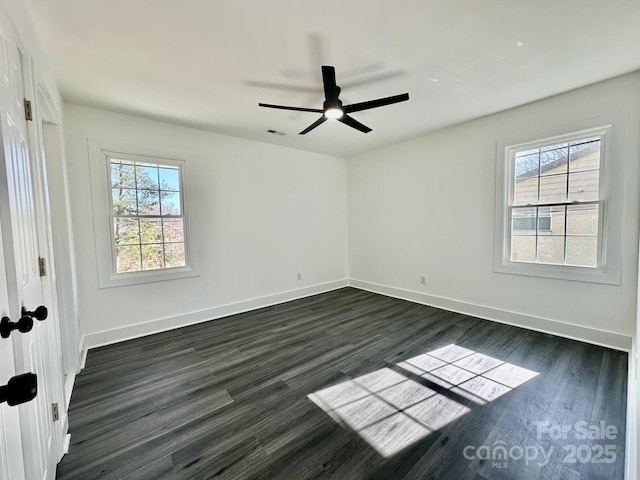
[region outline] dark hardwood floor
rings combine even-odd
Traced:
[[[466,316],[350,288],[340,290],[89,351],[85,370],[78,376],[70,408],[71,448],[58,467],[57,479],[330,479],[597,479],[623,479],[628,358],[626,353]]]

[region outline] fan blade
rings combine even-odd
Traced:
[[[343,123],[364,133],[368,133],[372,129],[359,122],[353,118],[347,115],[343,115],[342,117],[338,119],[339,121]]]
[[[323,110],[319,109],[314,109],[298,107],[286,106],[269,104],[259,103],[259,107],[264,107],[271,108],[288,110],[308,112],[319,113],[323,113]]]
[[[323,115],[321,117],[308,127],[299,133],[299,135],[303,135],[314,129],[323,123],[328,119]]]
[[[335,105],[337,104],[339,92],[338,88],[336,84],[335,69],[333,66],[322,66],[323,86],[324,84],[325,99],[328,104]]]
[[[396,103],[409,100],[409,96],[408,93],[404,93],[404,94],[388,97],[378,99],[354,104],[344,106],[343,109],[345,113],[351,113],[360,111],[379,107]]]

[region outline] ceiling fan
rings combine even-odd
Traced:
[[[342,102],[339,98],[341,90],[336,83],[335,68],[332,66],[322,66],[322,71],[325,99],[322,109],[316,109],[259,103],[260,107],[318,113],[322,113],[321,117],[308,127],[298,134],[303,135],[318,127],[328,119],[335,119],[364,133],[371,132],[370,128],[349,116],[350,113],[366,110],[409,100],[408,93],[343,106]]]

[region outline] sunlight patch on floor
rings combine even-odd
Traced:
[[[460,397],[481,405],[494,400],[535,377],[538,373],[453,344],[402,361],[395,365],[406,371],[406,376],[391,368],[383,368],[312,393],[307,396],[336,421],[353,429],[382,456],[389,457],[471,411],[470,407],[461,403]],[[437,388],[439,392],[429,387]]]
[[[452,344],[408,359],[396,365],[431,382],[479,404],[485,404],[496,399],[540,374],[539,373],[456,345]]]

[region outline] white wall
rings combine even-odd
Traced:
[[[92,346],[208,318],[255,306],[346,284],[347,258],[346,160],[338,158],[289,149],[65,103],[64,111],[79,290],[81,329]],[[97,279],[87,144],[88,137],[149,147],[192,152],[195,157],[188,174],[196,180],[189,196],[195,200],[200,229],[197,233],[200,276],[139,285],[99,289]],[[244,302],[259,297],[268,297],[262,301]],[[303,272],[302,282],[297,280],[296,272]]]
[[[604,343],[629,342],[635,329],[638,241],[639,170],[638,163],[640,116],[640,73],[635,73],[439,131],[350,159],[348,163],[350,277],[360,286],[466,312],[579,338],[589,337],[589,329],[613,332],[627,337],[600,335],[585,339]],[[622,281],[620,286],[558,280],[494,273],[493,268],[496,141],[617,112],[628,112],[626,184],[614,186],[625,190]],[[426,286],[419,285],[419,274],[427,275]],[[585,328],[568,328],[558,321]]]

